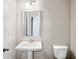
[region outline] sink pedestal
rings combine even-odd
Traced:
[[[33,51],[28,51],[28,59],[33,59]]]

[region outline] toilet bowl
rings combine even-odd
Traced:
[[[54,55],[57,59],[65,59],[66,57],[67,52],[68,48],[66,45],[53,45]]]

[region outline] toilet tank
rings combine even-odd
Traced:
[[[68,48],[66,45],[54,45],[53,48],[55,57],[58,58],[66,58],[66,56]]]

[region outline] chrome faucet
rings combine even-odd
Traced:
[[[33,41],[32,36],[30,36],[30,38],[29,42],[33,42],[34,40]]]

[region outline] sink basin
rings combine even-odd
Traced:
[[[23,50],[28,51],[35,51],[43,49],[42,48],[42,42],[40,41],[32,41],[34,42],[26,41],[22,41],[18,46],[17,44],[16,50],[21,50],[25,51]]]
[[[32,41],[23,41],[18,45],[16,46],[16,50],[28,51],[28,59],[33,59],[33,51],[37,51],[42,49],[42,42],[38,40],[34,40]]]

